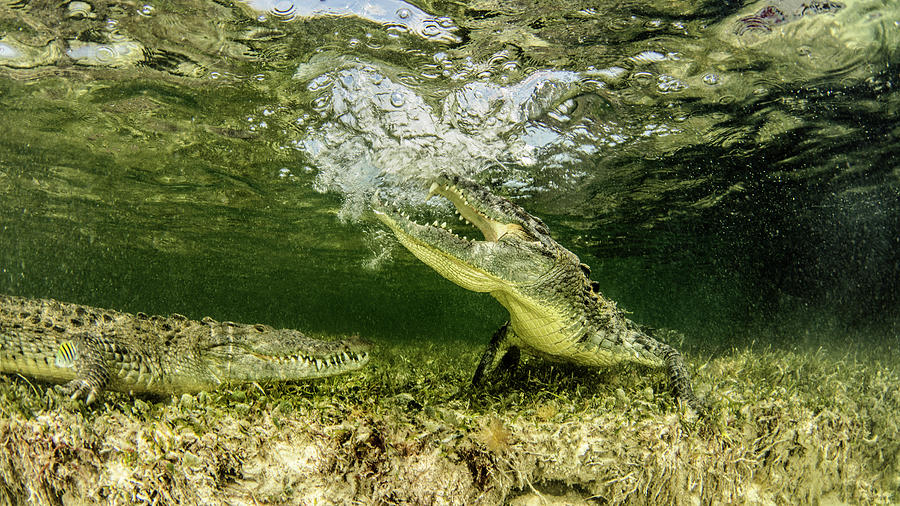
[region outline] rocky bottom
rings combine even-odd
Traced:
[[[536,359],[483,389],[471,391],[467,385],[482,348],[470,342],[434,344],[382,342],[367,370],[330,379],[290,384],[253,385],[214,392],[152,399],[110,393],[92,408],[61,397],[50,388],[12,375],[0,378],[0,504],[146,503],[151,504],[345,504],[350,502],[468,504],[581,504],[676,504],[897,503],[900,499],[900,358],[897,351],[739,349],[724,353],[687,354],[697,393],[712,405],[710,420],[700,420],[690,409],[673,403],[662,373],[638,368],[599,371],[548,364]]]

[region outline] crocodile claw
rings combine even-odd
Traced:
[[[89,382],[83,379],[75,379],[63,385],[56,385],[55,390],[61,393],[69,396],[72,401],[85,398],[85,405],[91,405],[96,401],[100,393],[100,390]]]

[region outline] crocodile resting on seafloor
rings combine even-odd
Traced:
[[[651,337],[626,317],[616,304],[599,293],[597,283],[591,281],[589,268],[574,254],[553,240],[546,225],[514,203],[493,194],[486,188],[472,181],[455,176],[440,175],[431,186],[428,196],[440,195],[450,200],[465,221],[475,225],[484,236],[484,240],[470,240],[455,234],[443,224],[419,224],[392,206],[383,204],[376,193],[372,206],[378,218],[390,228],[402,244],[417,257],[444,277],[468,290],[491,293],[509,312],[511,319],[495,333],[476,370],[473,383],[480,384],[486,369],[494,367],[500,352],[506,350],[501,361],[507,366],[518,363],[519,349],[550,360],[592,366],[610,366],[624,361],[667,369],[673,394],[701,413],[706,412],[703,403],[694,395],[682,356],[674,348]]]
[[[49,300],[0,295],[0,373],[20,374],[55,383],[68,382],[62,389],[76,399],[83,396],[90,405],[105,388],[125,392],[167,395],[211,389],[223,383],[297,380],[330,376],[358,369],[368,362],[370,345],[359,339],[324,341],[309,338],[295,330],[217,321],[207,318],[197,322],[177,314],[167,317],[132,314]]]

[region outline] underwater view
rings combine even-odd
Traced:
[[[0,504],[900,504],[900,3],[887,0],[798,1],[312,0],[62,1],[0,0]]]

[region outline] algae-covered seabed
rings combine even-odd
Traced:
[[[61,397],[48,387],[5,375],[0,381],[1,503],[68,504],[90,502],[174,504],[482,503],[583,503],[682,504],[895,503],[900,500],[900,366],[896,351],[855,348],[784,349],[749,347],[716,354],[688,353],[696,390],[713,405],[709,423],[673,403],[662,374],[642,369],[589,370],[552,365],[535,359],[485,389],[471,390],[467,385],[481,348],[467,341],[436,344],[426,340],[381,346],[369,367],[361,372],[318,381],[225,388],[215,392],[148,400],[110,392],[99,405],[88,408]]]

